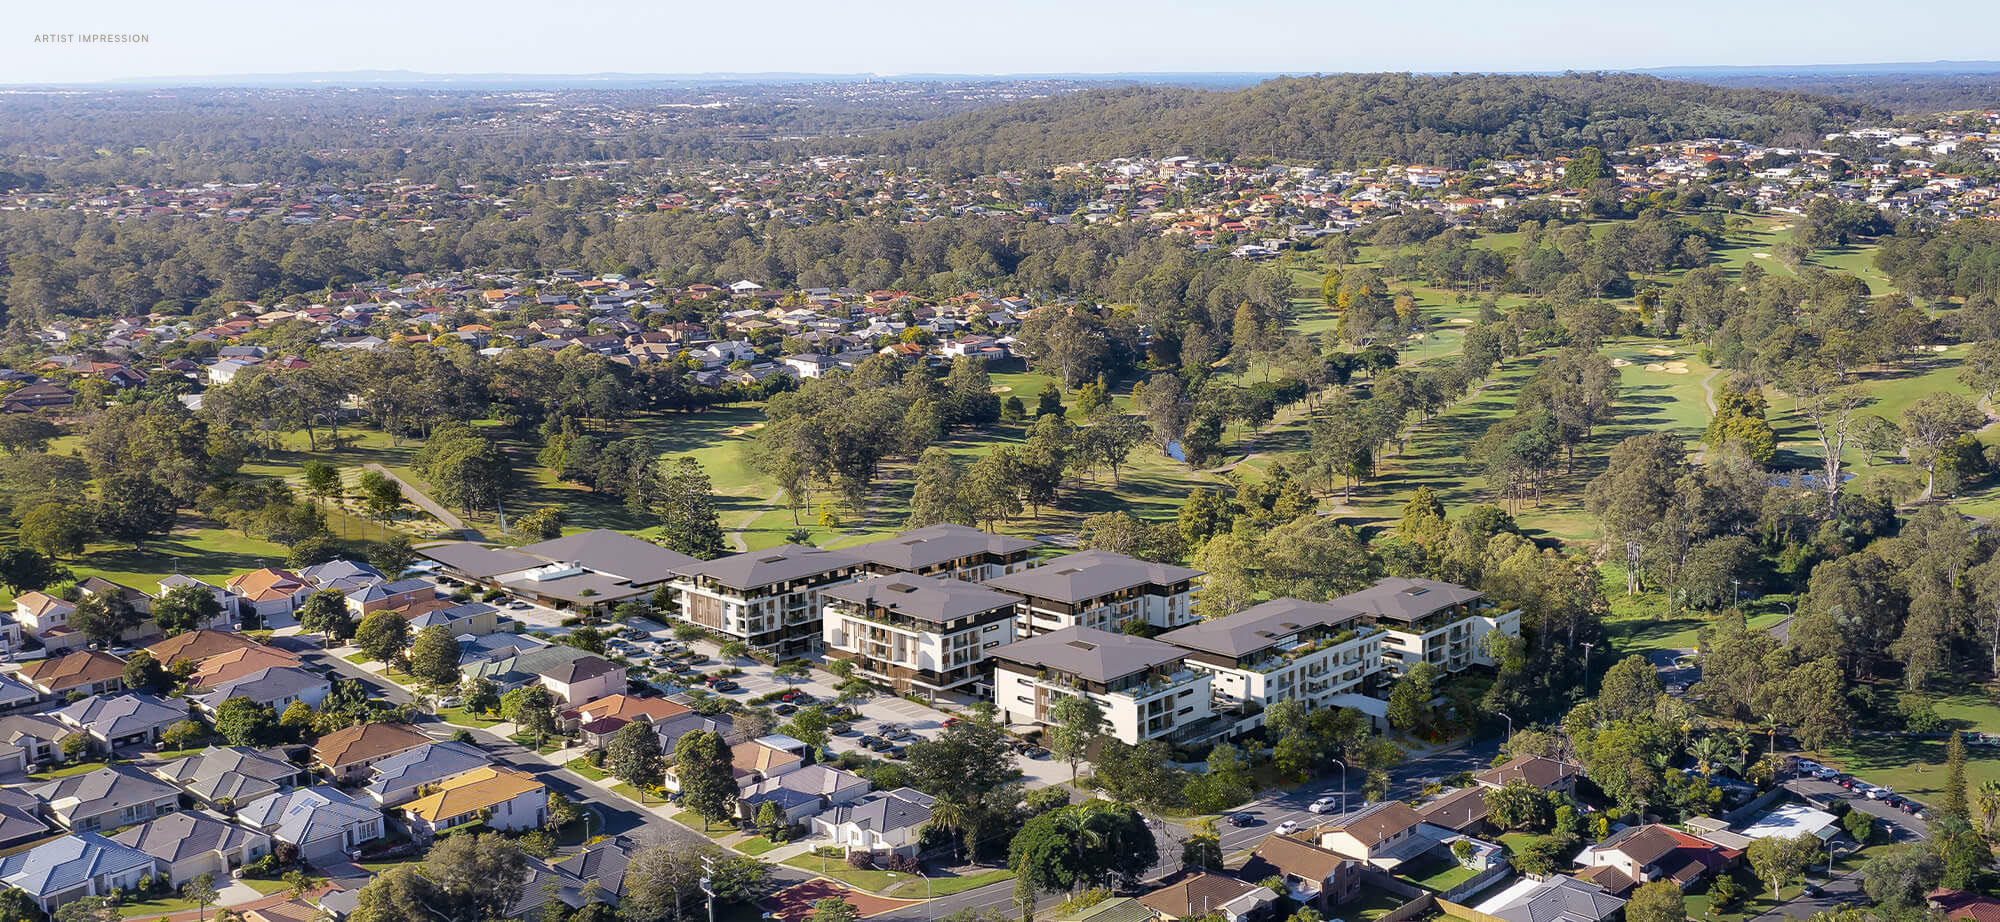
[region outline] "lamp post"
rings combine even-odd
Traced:
[[[1341,813],[1346,814],[1347,778],[1348,766],[1341,760],[1336,758],[1330,760],[1340,767],[1340,775],[1341,787],[1340,792],[1341,802]]]
[[[1585,650],[1583,665],[1583,681],[1580,694],[1588,694],[1588,689],[1590,668],[1589,666],[1591,653],[1594,647],[1594,642],[1583,642],[1581,645]]]
[[[1506,734],[1506,740],[1510,740],[1513,734],[1511,717],[1505,713],[1496,711],[1496,715],[1502,717],[1506,722],[1507,729]]]

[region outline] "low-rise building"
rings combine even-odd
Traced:
[[[694,558],[618,532],[598,528],[516,548],[493,548],[471,542],[457,542],[423,548],[418,553],[438,563],[444,573],[471,583],[552,608],[586,611],[607,611],[626,601],[648,597],[679,567],[695,563]]]
[[[1559,875],[1545,877],[1521,877],[1472,908],[1483,917],[1508,922],[1599,922],[1619,916],[1626,902],[1593,883]]]
[[[989,684],[986,656],[990,649],[1013,642],[1019,597],[957,579],[920,576],[898,573],[824,589],[825,607],[821,638],[828,657],[853,662],[859,675],[898,694],[962,691]]]
[[[267,796],[245,805],[238,813],[238,821],[247,827],[267,833],[275,840],[297,848],[301,857],[315,865],[350,860],[364,844],[380,839],[384,834],[384,817],[378,808],[356,799],[329,785],[320,785]]]
[[[814,829],[850,853],[858,851],[884,855],[915,855],[919,850],[922,829],[929,820],[936,801],[933,796],[908,788],[900,788],[871,795],[851,805],[835,807],[812,819]]]
[[[413,833],[431,836],[470,822],[479,821],[496,830],[517,831],[542,827],[547,821],[547,789],[534,775],[488,765],[450,778],[438,784],[436,791],[403,805],[403,812],[410,820]]]
[[[1520,610],[1501,610],[1480,592],[1447,583],[1423,579],[1396,577],[1383,579],[1371,588],[1337,598],[1334,604],[1357,609],[1364,620],[1387,630],[1382,652],[1385,669],[1399,677],[1418,662],[1428,662],[1446,672],[1458,672],[1475,664],[1493,665],[1484,638],[1494,631],[1513,638],[1520,635]]]
[[[338,782],[359,783],[368,776],[368,769],[377,763],[397,754],[431,743],[431,739],[410,725],[391,723],[373,723],[353,726],[323,736],[313,748],[314,765]]]
[[[122,828],[174,812],[179,808],[179,790],[128,765],[118,765],[56,779],[27,787],[25,792],[42,803],[44,812],[66,829],[77,832],[92,832]]]
[[[751,647],[783,658],[815,651],[821,641],[825,589],[855,580],[863,568],[861,559],[845,553],[797,545],[787,545],[678,566],[669,584],[679,598],[681,618],[709,631],[745,641]]]
[[[1422,835],[1423,819],[1414,809],[1399,801],[1384,801],[1369,804],[1330,819],[1312,830],[1311,835],[1318,845],[1377,868],[1390,871],[1436,847],[1441,840]]]
[[[1300,700],[1311,710],[1331,706],[1337,696],[1359,692],[1368,678],[1382,670],[1381,648],[1385,631],[1361,621],[1357,611],[1335,604],[1279,598],[1221,618],[1210,619],[1160,634],[1156,639],[1188,650],[1187,665],[1211,674],[1217,712],[1237,715],[1236,732],[1246,732],[1262,724],[1262,712],[1282,700]]]
[[[95,696],[79,700],[55,712],[59,720],[89,735],[95,748],[105,754],[124,747],[155,744],[166,728],[189,718],[185,704],[173,704],[151,695],[130,693],[115,696]]]
[[[150,774],[180,788],[199,802],[224,811],[307,782],[310,774],[277,751],[261,751],[246,747],[211,747],[197,754],[172,760],[149,768]]]
[[[86,695],[112,694],[123,690],[124,661],[105,652],[79,650],[62,656],[36,661],[23,666],[17,675],[23,681],[43,695],[62,697],[74,692]]]
[[[1041,544],[1031,539],[994,535],[958,524],[941,523],[905,532],[895,537],[842,549],[844,553],[860,558],[868,572],[879,574],[905,573],[966,581],[979,582],[1011,574],[1033,565],[1035,549]]]
[[[0,883],[24,892],[46,913],[86,896],[110,896],[115,891],[136,892],[139,879],[153,875],[159,867],[156,859],[142,851],[116,843],[92,832],[65,836],[34,848],[0,858]]]
[[[179,887],[206,872],[219,882],[229,880],[232,872],[271,853],[271,839],[267,834],[240,826],[205,812],[189,811],[167,815],[110,836],[112,841],[142,851],[158,860],[171,886]]]
[[[384,807],[397,806],[418,798],[424,789],[493,764],[493,758],[483,750],[469,743],[454,741],[427,743],[376,762],[370,769],[370,776],[363,792],[372,802]]]
[[[1112,632],[1135,620],[1165,630],[1194,622],[1195,583],[1202,571],[1145,561],[1108,551],[1090,550],[1060,557],[986,581],[986,585],[1023,597],[1015,632],[1021,637],[1030,637],[1074,626]]]
[[[1473,776],[1474,781],[1483,788],[1498,789],[1512,782],[1524,783],[1546,792],[1573,793],[1577,780],[1583,775],[1582,766],[1538,755],[1524,755]]]
[[[1049,710],[1064,697],[1085,696],[1098,703],[1104,714],[1108,734],[1130,745],[1152,738],[1184,743],[1209,738],[1227,727],[1217,727],[1211,707],[1211,674],[1186,666],[1186,649],[1144,638],[1083,627],[1070,627],[1020,640],[987,652],[994,664],[994,702],[1009,723],[1049,724]]]

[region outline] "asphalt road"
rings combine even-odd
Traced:
[[[1307,827],[1333,814],[1312,814],[1307,808],[1315,800],[1329,794],[1338,796],[1343,788],[1342,778],[1335,774],[1311,781],[1290,792],[1268,792],[1257,801],[1235,812],[1249,813],[1254,819],[1251,825],[1240,827],[1224,823],[1221,828],[1221,845],[1225,855],[1253,847],[1285,821],[1294,820]],[[1439,779],[1464,771],[1479,771],[1490,767],[1500,743],[1498,737],[1478,741],[1443,753],[1404,762],[1391,771],[1390,797],[1406,799],[1418,794],[1428,779]],[[1349,773],[1345,786],[1349,809],[1364,803],[1359,793],[1366,778],[1358,771]],[[1180,848],[1177,844],[1174,851],[1176,859]]]

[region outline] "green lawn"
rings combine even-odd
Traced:
[[[629,784],[624,782],[619,782],[610,786],[610,790],[635,802],[647,806],[657,805],[667,803],[666,799],[653,797],[649,795],[643,796]]]
[[[771,841],[763,836],[756,836],[736,845],[734,849],[747,855],[756,856],[773,850],[779,847],[777,843]]]
[[[82,555],[61,561],[79,580],[96,575],[149,593],[157,593],[159,580],[177,572],[218,585],[237,575],[266,566],[285,566],[290,551],[283,546],[256,538],[250,538],[192,516],[182,516],[182,525],[166,537],[149,542],[141,551],[127,545],[89,544]],[[12,605],[13,592],[0,587],[0,605]]]
[[[567,762],[564,767],[581,775],[593,781],[601,781],[608,777],[607,773],[591,764],[587,757],[578,757]]]
[[[1734,910],[1727,912],[1714,912],[1710,906],[1709,891],[1712,881],[1704,881],[1691,886],[1685,897],[1685,907],[1690,920],[1713,920],[1717,922],[1745,922],[1777,908],[1783,903],[1802,894],[1802,886],[1792,885],[1781,891],[1779,899],[1773,899],[1766,886],[1745,866],[1733,870],[1733,876],[1745,898]]]
[[[1621,656],[1659,651],[1695,648],[1698,644],[1698,631],[1712,622],[1711,618],[1697,617],[1663,618],[1625,617],[1609,619],[1605,624],[1606,633],[1613,646]],[[1787,617],[1782,610],[1753,614],[1745,620],[1751,630],[1765,630]]]
[[[1360,888],[1358,899],[1340,906],[1344,918],[1349,913],[1365,922],[1375,919],[1404,905],[1408,900],[1380,888],[1364,884]]]
[[[1014,873],[1010,870],[1002,868],[965,875],[938,875],[929,877],[928,882],[922,878],[910,879],[888,891],[885,895],[908,899],[924,899],[947,896],[1014,879]]]
[[[176,895],[149,900],[124,903],[117,908],[121,917],[148,919],[183,912],[195,911],[200,908],[194,903]],[[267,896],[287,890],[289,885],[281,880],[243,879],[243,883]],[[218,881],[218,889],[225,882]],[[212,903],[208,908],[213,911],[214,907]]]
[[[357,652],[341,657],[352,664],[363,665],[373,661],[372,659],[366,652]]]
[[[438,716],[446,722],[456,726],[478,729],[485,729],[504,722],[503,720],[475,715],[465,708],[457,707],[453,708],[442,708],[437,711]]]
[[[1856,734],[1851,741],[1820,754],[1832,765],[1926,803],[1941,796],[1945,777],[1945,741],[1941,739],[1917,739]],[[1956,730],[2000,731],[2000,704],[1987,697],[1977,686],[1962,687],[1935,699],[1932,708]],[[2000,780],[2000,753],[1988,747],[1968,747],[1967,776],[1969,787],[1975,790],[1986,780]]]
[[[879,893],[905,879],[915,879],[913,875],[877,870],[860,870],[850,867],[844,858],[823,858],[806,853],[783,860],[784,865],[843,882],[862,890]]]
[[[1432,858],[1416,869],[1399,875],[1410,882],[1424,888],[1440,893],[1446,892],[1472,878],[1477,872],[1453,860]]]
[[[69,766],[56,768],[45,772],[35,773],[29,776],[31,780],[43,781],[91,772],[106,767],[106,763],[101,761],[81,763]]]
[[[562,738],[550,736],[544,739],[538,747],[535,742],[535,736],[528,734],[522,733],[508,737],[514,742],[526,748],[533,749],[541,754],[546,755],[557,751],[562,748]]]
[[[733,823],[712,823],[690,810],[675,814],[672,819],[713,839],[722,839],[739,831]]]

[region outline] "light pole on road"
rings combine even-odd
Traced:
[[[1511,717],[1505,713],[1496,711],[1496,715],[1502,717],[1506,722],[1507,729],[1506,734],[1506,739],[1502,742],[1510,741],[1513,734]]]
[[[1341,788],[1340,792],[1341,800],[1341,813],[1346,814],[1347,778],[1347,773],[1348,769],[1345,763],[1338,759],[1332,759],[1333,762],[1340,767],[1340,772]]]

